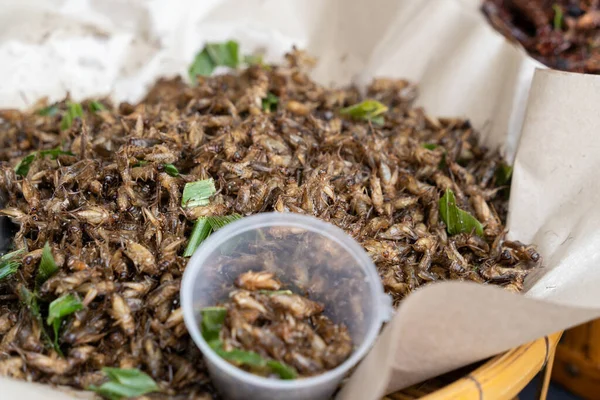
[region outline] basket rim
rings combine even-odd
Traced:
[[[420,398],[424,400],[439,400],[452,398],[473,399],[493,398],[498,400],[511,399],[518,395],[521,391],[550,360],[554,355],[554,351],[563,332],[560,331],[515,348],[494,357],[467,375],[431,393]]]

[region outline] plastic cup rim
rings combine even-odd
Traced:
[[[186,327],[195,343],[200,349],[206,358],[224,372],[237,380],[260,387],[274,389],[297,389],[301,387],[308,388],[341,379],[346,372],[360,361],[372,346],[385,319],[381,300],[385,295],[374,264],[363,248],[342,230],[334,225],[320,220],[314,217],[300,214],[271,212],[256,214],[231,223],[209,236],[195,252],[189,260],[183,276],[180,297]],[[257,376],[234,366],[223,359],[215,353],[202,336],[194,314],[191,294],[195,280],[202,268],[201,261],[209,255],[213,249],[235,236],[247,231],[268,226],[276,226],[297,227],[321,234],[339,244],[363,266],[375,307],[373,320],[361,344],[352,354],[349,358],[335,368],[317,376],[295,380],[279,380]]]

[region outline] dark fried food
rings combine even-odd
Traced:
[[[553,1],[537,0],[485,0],[483,10],[491,23],[497,30],[509,39],[520,42],[533,57],[549,67],[567,71],[600,74],[600,15],[599,2],[595,0],[557,0]]]
[[[23,249],[18,272],[0,282],[0,373],[18,378],[83,388],[97,381],[101,367],[140,368],[158,383],[162,394],[191,397],[212,391],[201,354],[186,332],[178,299],[181,279],[188,258],[182,257],[196,217],[276,211],[310,214],[336,225],[360,242],[376,264],[386,291],[399,303],[410,292],[427,283],[451,279],[494,284],[519,291],[529,270],[542,262],[537,251],[521,243],[504,241],[507,206],[506,179],[497,178],[503,162],[499,155],[482,147],[468,120],[438,119],[411,105],[416,96],[416,86],[402,80],[376,79],[367,90],[367,96],[389,107],[379,120],[355,120],[339,111],[363,100],[357,88],[329,89],[312,81],[306,71],[313,61],[298,50],[287,55],[288,65],[263,67],[258,65],[229,74],[202,78],[192,87],[180,79],[160,80],[137,106],[123,103],[116,107],[103,99],[105,110],[88,112],[89,102],[83,102],[84,117],[74,119],[70,127],[61,130],[61,116],[67,111],[68,101],[57,103],[55,115],[8,110],[0,113],[0,188],[5,199],[1,213],[14,223],[13,249]],[[46,241],[60,270],[37,289],[44,316],[49,302],[68,293],[82,298],[83,308],[62,321],[58,342],[64,358],[46,344],[42,320],[19,300],[19,287],[36,291],[36,273]],[[457,206],[483,223],[480,237],[473,230],[450,236],[441,218],[439,201],[447,188],[454,192]],[[206,206],[187,208],[181,206],[184,184],[213,177],[217,191]],[[297,298],[274,296],[272,305],[291,309],[299,318],[317,312]],[[250,289],[276,290],[280,282],[262,275],[244,275],[237,283]],[[232,300],[250,310],[242,318],[253,318],[266,307],[242,290]],[[345,339],[340,329],[313,315],[321,338],[326,342]],[[15,174],[16,165],[32,152],[57,148],[64,151],[55,157],[36,155],[23,176]],[[310,372],[314,366],[301,351],[291,353],[289,363]],[[334,351],[323,367],[331,368],[346,352]],[[262,101],[270,93],[278,99],[278,105],[263,108]],[[311,282],[299,268],[295,280],[318,286],[324,282]],[[289,252],[304,260],[305,254]]]
[[[240,275],[235,284],[240,288],[229,293],[229,300],[217,306],[226,314],[219,332],[221,354],[230,362],[254,374],[270,377],[278,377],[275,371],[261,364],[242,362],[245,358],[232,351],[239,350],[256,354],[264,360],[278,362],[289,373],[281,377],[288,379],[308,377],[320,374],[336,367],[345,361],[353,350],[352,340],[347,328],[342,324],[335,324],[323,313],[325,305],[288,290],[283,291],[258,289],[248,276],[260,276],[262,280],[278,281],[271,272],[249,272]],[[216,307],[209,307],[214,311]]]

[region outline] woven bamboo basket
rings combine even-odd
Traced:
[[[514,349],[480,364],[433,379],[387,396],[382,400],[411,400],[415,399],[438,400],[456,399],[493,400],[508,400],[516,398],[522,390],[536,375],[540,374],[542,378],[539,389],[538,398],[542,400],[546,398],[556,346],[563,332],[561,332],[537,340]],[[598,331],[600,335],[600,322]]]
[[[596,320],[582,325],[566,331],[557,347],[556,356],[556,363],[553,371],[552,378],[558,383],[565,387],[570,391],[586,399],[600,399],[600,320]]]

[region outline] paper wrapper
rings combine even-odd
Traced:
[[[600,127],[600,77],[536,70],[540,65],[491,29],[478,10],[478,0],[381,0],[366,2],[355,0],[243,0],[123,2],[114,0],[101,2],[33,0],[2,5],[0,43],[0,107],[24,107],[43,95],[57,101],[69,90],[74,99],[109,94],[117,100],[137,101],[158,76],[184,74],[196,51],[207,41],[239,40],[244,53],[264,47],[268,60],[276,60],[294,44],[307,49],[321,60],[313,76],[325,84],[365,83],[375,75],[407,78],[420,83],[419,103],[432,115],[468,117],[490,147],[501,147],[510,161],[516,155],[508,225],[512,238],[537,244],[545,266],[529,278],[525,296],[510,294],[494,287],[458,282],[439,283],[414,292],[404,301],[374,347],[338,396],[343,399],[375,400],[388,393],[546,335],[600,316],[599,270],[600,227],[600,185],[595,175],[599,168]],[[1,379],[3,398],[22,398],[40,394],[40,385]],[[51,398],[66,397],[61,392]]]

